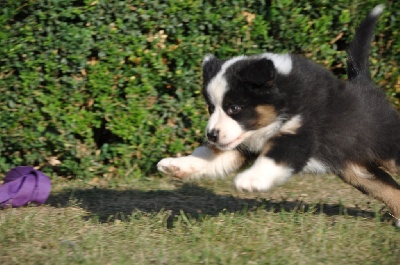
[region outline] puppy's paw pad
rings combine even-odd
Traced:
[[[170,165],[169,166],[163,165],[158,165],[157,168],[159,171],[165,174],[173,174],[180,171],[180,168],[176,166]]]
[[[159,171],[162,173],[169,175],[174,175],[180,171],[180,170],[179,166],[175,165],[173,160],[177,158],[165,158],[158,162],[157,167],[158,171]]]
[[[157,165],[157,170],[164,174],[169,175],[180,178],[184,178],[189,176],[194,173],[192,168],[186,163],[185,162],[185,157],[181,157],[183,158],[168,158],[162,159]]]

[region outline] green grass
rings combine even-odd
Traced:
[[[152,178],[141,180],[113,182],[95,181],[88,183],[81,181],[55,182],[52,194],[46,204],[38,207],[0,210],[0,264],[400,264],[400,230],[392,226],[387,210],[380,203],[361,194],[332,176],[296,176],[286,184],[267,193],[251,194],[238,193],[232,187],[230,180],[180,182],[166,178]]]

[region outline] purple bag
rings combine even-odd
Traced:
[[[6,175],[4,182],[0,187],[0,207],[10,206],[15,207],[25,206],[29,203],[34,203],[38,205],[43,204],[47,199],[50,193],[51,187],[51,183],[50,178],[40,171],[28,166],[20,166],[10,170]]]

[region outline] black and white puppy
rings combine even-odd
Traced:
[[[398,173],[400,168],[400,116],[387,100],[383,91],[379,89],[372,83],[368,67],[368,56],[375,26],[379,16],[383,10],[383,5],[377,5],[360,25],[348,50],[348,82],[340,80],[327,70],[313,62],[297,55],[266,53],[254,56],[240,56],[227,60],[220,60],[211,55],[206,56],[203,61],[203,94],[208,105],[210,116],[206,130],[207,144],[196,148],[190,156],[162,159],[157,166],[160,172],[182,178],[204,177],[223,177],[236,171],[252,161],[251,166],[236,175],[234,183],[237,190],[252,191],[265,191],[285,181],[297,172],[333,173],[361,191],[382,201],[387,205],[394,217],[400,218],[400,187],[390,175]]]

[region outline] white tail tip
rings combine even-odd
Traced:
[[[202,62],[203,66],[206,62],[210,61],[210,60],[215,58],[215,56],[211,54],[207,54],[204,58]]]
[[[379,5],[378,5],[375,7],[374,8],[371,12],[370,14],[373,16],[377,16],[381,15],[383,11],[385,6],[383,5],[385,4],[381,4]]]

